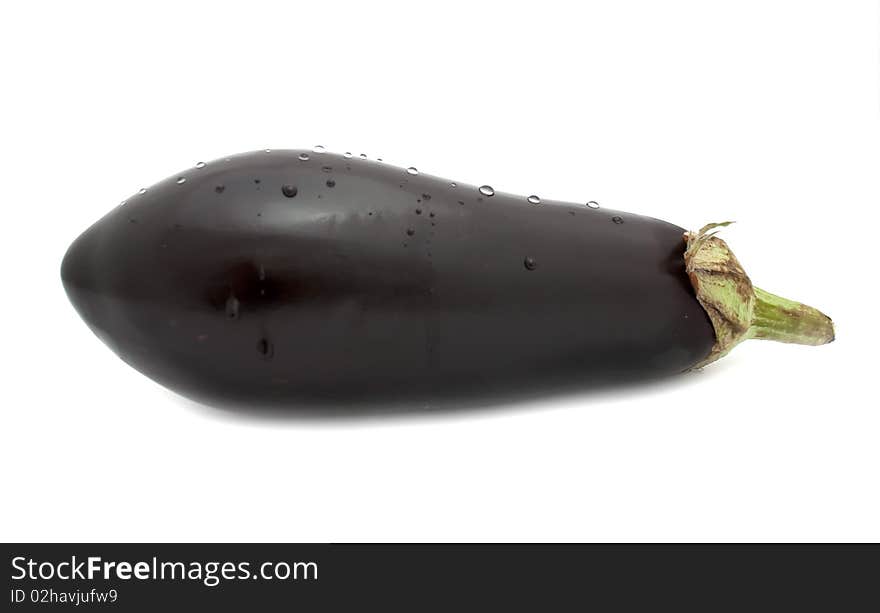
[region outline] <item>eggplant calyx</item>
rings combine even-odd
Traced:
[[[701,368],[722,357],[740,342],[752,338],[807,345],[820,345],[834,341],[834,328],[830,318],[813,307],[780,297],[755,287],[727,244],[715,235],[718,228],[728,226],[733,222],[709,223],[698,231],[685,233],[686,248],[684,254],[686,272],[694,288],[698,301],[708,314],[716,335],[716,341],[708,356],[694,368]]]

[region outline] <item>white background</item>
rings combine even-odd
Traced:
[[[2,80],[2,387],[0,540],[141,540],[348,541],[381,540],[880,540],[880,414],[878,408],[876,255],[880,159],[878,8],[876,2],[800,1],[519,3],[249,2],[19,2],[0,8]],[[316,146],[373,156],[459,181],[643,213],[692,228],[730,218],[739,222],[723,233],[759,287],[820,307],[835,319],[839,339],[827,347],[809,348],[751,341],[714,366],[660,384],[466,411],[355,418],[265,418],[230,413],[185,401],[127,367],[92,335],[66,300],[58,275],[63,252],[76,235],[131,193],[197,162],[252,149]]]

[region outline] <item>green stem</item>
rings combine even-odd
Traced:
[[[775,295],[755,287],[726,243],[714,235],[716,228],[727,226],[730,222],[706,224],[697,232],[685,232],[686,249],[684,253],[685,269],[695,291],[696,297],[707,313],[715,332],[715,342],[709,354],[694,368],[700,368],[722,357],[742,341],[753,338],[808,345],[820,345],[834,341],[834,329],[831,319],[816,309]]]
[[[834,341],[834,328],[830,318],[815,308],[774,295],[754,286],[755,300],[752,321],[747,334],[751,338],[773,340],[781,342],[808,345],[821,345]]]

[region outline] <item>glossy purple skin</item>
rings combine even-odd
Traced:
[[[201,401],[304,406],[309,403],[452,397],[594,385],[610,379],[650,378],[687,370],[709,354],[715,332],[684,274],[682,228],[653,218],[550,200],[531,205],[526,197],[498,192],[487,198],[478,188],[374,161],[302,150],[245,153],[181,172],[128,199],[78,237],[64,257],[61,276],[72,303],[91,329],[127,363],[172,390]]]

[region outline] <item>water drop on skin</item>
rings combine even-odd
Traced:
[[[265,338],[261,338],[257,343],[257,351],[260,355],[266,359],[271,358],[274,352],[274,348],[271,342]]]
[[[330,166],[322,166],[322,172],[328,173],[332,172],[332,167]]]
[[[412,228],[408,228],[410,229],[407,229],[406,233],[408,236],[412,236],[415,234],[415,230]]]
[[[352,157],[352,153],[350,152],[345,152],[343,155],[344,158],[350,158]]]
[[[145,188],[140,188],[137,193],[140,195],[142,195],[146,193],[147,191],[147,189]]]
[[[495,193],[494,189],[490,186],[488,185],[484,185],[479,187],[479,192],[483,195],[487,197],[492,197]]]
[[[365,159],[367,158],[367,155],[364,153],[359,154],[359,156],[360,158]]]
[[[594,201],[590,201],[586,203],[586,206],[593,209],[597,209],[600,207],[599,206],[598,202]]]
[[[219,184],[215,186],[214,191],[219,194],[223,192],[225,189],[225,185],[221,184]]]
[[[326,185],[328,188],[332,188],[336,185],[335,181],[331,179],[326,181]]]
[[[527,201],[531,204],[540,204],[541,200],[537,195],[532,195],[528,196]]]
[[[298,190],[296,186],[288,184],[284,184],[281,189],[283,195],[288,198],[292,198],[296,196],[298,192]]]
[[[270,153],[271,151],[271,149],[265,149],[266,154],[267,153]]]
[[[317,146],[313,147],[313,152],[318,153],[324,153],[325,151],[325,147],[321,145],[315,145]]]
[[[526,257],[523,262],[525,268],[530,271],[535,270],[537,266],[535,259],[531,257]]]
[[[309,155],[306,153],[300,153],[298,157],[301,161],[305,161],[309,160]]]
[[[450,185],[450,187],[455,188],[457,187],[457,183],[453,182],[451,182]]]
[[[177,184],[180,185],[186,182],[186,178],[184,177],[178,177],[176,181]]]
[[[228,318],[233,319],[237,319],[239,315],[239,310],[240,304],[238,300],[234,295],[230,295],[226,302],[225,307],[225,311]]]
[[[612,221],[616,224],[623,224],[624,222],[624,220],[619,216],[614,216],[613,218],[612,216]]]
[[[414,167],[408,167],[406,170],[407,173],[411,175],[418,175],[419,173],[418,169]]]
[[[206,165],[206,163],[204,162],[198,162],[195,166],[196,169],[203,169]]]

